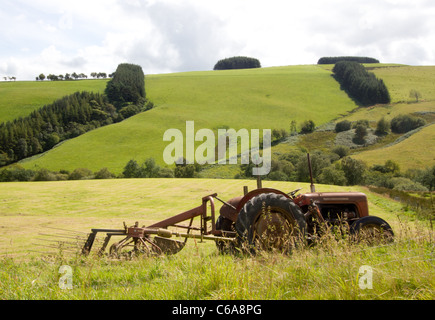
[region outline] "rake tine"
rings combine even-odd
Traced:
[[[44,245],[35,243],[31,245],[40,247],[49,248],[59,249],[66,250],[66,251],[70,250],[74,251],[79,249],[78,247],[64,246],[48,245]]]
[[[42,236],[55,237],[69,239],[78,240],[82,240],[82,241],[86,240],[86,238],[77,236],[78,237],[71,237],[66,235],[52,234],[46,234],[40,233],[38,234]]]
[[[88,234],[87,232],[79,231],[70,230],[66,229],[58,228],[54,227],[44,226],[45,228],[57,230],[69,232],[74,233],[79,233],[87,235]]]
[[[38,238],[34,240],[44,241],[47,242],[56,243],[60,245],[65,245],[65,244],[78,247],[81,244],[77,242],[61,241],[52,239],[48,239]]]

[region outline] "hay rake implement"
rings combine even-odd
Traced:
[[[100,229],[96,228],[92,229],[82,249],[82,254],[88,255],[91,251],[98,234],[101,233],[105,234],[104,240],[102,245],[98,251],[99,254],[104,254],[112,238],[118,237],[122,237],[121,240],[114,242],[110,247],[108,251],[111,256],[120,257],[124,257],[139,254],[155,255],[162,254],[174,254],[183,249],[188,238],[193,238],[202,240],[231,241],[235,240],[236,232],[225,232],[216,229],[214,199],[219,199],[215,193],[202,198],[202,204],[197,207],[146,227],[145,226],[139,227],[138,221],[132,226],[128,226],[124,223],[124,229]],[[196,217],[200,217],[200,226],[194,226],[193,222]],[[169,229],[172,227],[179,229],[186,229],[186,233],[182,233]],[[182,225],[179,223],[189,221],[189,225]],[[170,239],[174,237],[184,238],[184,241],[176,239]],[[210,215],[208,215],[208,206],[210,206]]]

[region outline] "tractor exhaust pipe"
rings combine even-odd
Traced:
[[[314,193],[315,191],[315,186],[313,182],[312,168],[311,163],[310,156],[308,152],[307,154],[307,156],[309,171],[311,184],[310,187],[311,192]]]

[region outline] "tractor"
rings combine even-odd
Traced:
[[[139,253],[154,254],[175,254],[184,247],[188,238],[204,240],[214,240],[219,251],[247,250],[251,252],[262,250],[276,250],[287,252],[302,243],[312,243],[329,229],[347,230],[349,235],[357,240],[363,237],[370,240],[392,241],[395,235],[389,224],[379,217],[369,215],[369,209],[366,194],[359,192],[316,192],[312,177],[309,153],[307,157],[311,180],[310,193],[297,194],[301,189],[285,192],[270,188],[263,188],[261,178],[257,177],[257,188],[251,191],[244,187],[244,195],[226,201],[219,198],[216,193],[203,197],[199,206],[148,226],[139,227],[138,222],[129,227],[124,223],[124,229],[93,229],[82,249],[83,254],[89,254],[98,233],[106,233],[100,252],[104,253],[112,237],[122,236],[121,240],[110,245],[109,254],[117,257]],[[215,211],[215,199],[222,203],[218,217]],[[193,219],[200,216],[200,224],[193,225]],[[176,231],[172,228],[185,229],[186,233]],[[184,221],[189,221],[189,225],[180,225]]]

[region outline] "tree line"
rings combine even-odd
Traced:
[[[374,58],[367,57],[349,56],[341,56],[337,57],[323,57],[318,60],[317,64],[335,64],[340,61],[352,61],[362,63],[379,63],[379,60],[378,60]]]
[[[28,116],[20,118],[0,124],[0,167],[49,150],[62,141],[76,137],[86,132],[102,126],[121,121],[142,111],[146,111],[154,106],[151,102],[146,100],[145,92],[144,75],[140,66],[126,64],[118,65],[117,73],[107,86],[105,94],[86,92],[77,92],[57,100],[52,103],[34,111]]]
[[[226,58],[218,61],[215,65],[213,70],[219,70],[238,69],[257,68],[261,68],[261,65],[259,60],[255,58],[248,57],[242,56],[235,56],[237,57]]]
[[[101,94],[88,92],[77,92],[73,94],[57,100],[52,103],[32,112],[29,116],[20,118],[0,124],[0,165],[5,165],[48,150],[58,143],[64,140],[76,137],[88,131],[120,120],[120,115],[112,104],[110,104],[107,98]]]
[[[363,106],[367,106],[377,104],[387,104],[391,101],[389,92],[383,80],[376,77],[374,73],[368,72],[362,64],[352,61],[339,61],[334,66],[333,71],[335,78],[341,85],[341,86],[348,94],[352,98],[359,104]]]
[[[87,79],[88,77],[86,74],[73,72],[72,74],[68,73],[67,72],[65,75],[59,74],[60,75],[50,74],[46,76],[42,73],[34,79],[37,81],[43,81],[47,79],[51,81],[75,80],[82,79]],[[111,78],[113,77],[114,73],[108,75],[107,73],[103,72],[93,72],[89,75],[95,79],[95,78],[99,79],[102,78],[104,79],[108,77]]]

